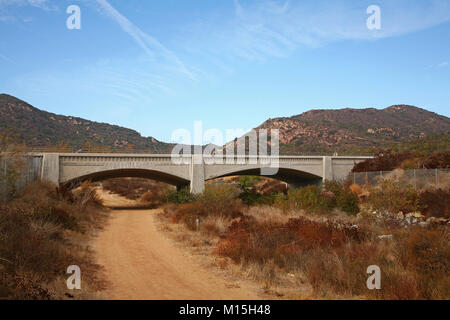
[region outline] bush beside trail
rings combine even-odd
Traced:
[[[101,268],[95,264],[92,255],[87,246],[87,241],[92,232],[101,227],[107,216],[93,188],[89,183],[85,183],[69,197],[57,192],[56,187],[49,183],[29,184],[22,194],[11,200],[0,204],[0,299],[63,299],[74,296],[78,298],[95,298],[95,292],[104,288],[104,284],[99,275]],[[66,283],[66,270],[69,265],[78,265],[83,271],[83,293],[76,294],[67,292]]]
[[[256,202],[249,206],[240,199],[243,190],[235,185],[210,184],[203,195],[193,197],[185,204],[168,204],[160,218],[171,224],[179,224],[183,227],[178,238],[195,248],[196,252],[208,252],[218,260],[218,267],[238,270],[252,279],[261,282],[267,292],[276,292],[277,296],[297,297],[292,288],[311,288],[308,297],[319,298],[418,299],[448,299],[450,295],[450,244],[449,226],[440,224],[431,224],[426,227],[411,224],[406,230],[403,225],[391,223],[388,216],[381,219],[356,213],[369,207],[395,212],[399,210],[422,210],[434,215],[444,209],[434,203],[437,197],[447,195],[445,191],[418,193],[394,180],[387,180],[382,188],[370,190],[370,197],[361,197],[367,191],[356,185],[344,185],[334,182],[325,182],[323,187],[309,186],[274,195],[270,203]],[[368,290],[366,286],[367,275],[366,270],[369,265],[378,265],[382,272],[382,290]]]

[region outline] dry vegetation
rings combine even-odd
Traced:
[[[144,194],[149,192],[151,193],[164,191],[171,188],[171,186],[164,183],[148,179],[142,178],[112,178],[102,182],[102,186],[104,189],[115,193],[132,200],[136,200],[142,198]]]
[[[430,169],[435,169],[437,168],[446,169],[450,168],[450,151],[448,145],[444,146],[447,150],[443,151],[440,149],[431,151],[427,150],[396,152],[391,150],[381,150],[376,153],[373,159],[369,159],[359,163],[353,168],[353,172],[387,171],[394,170],[398,168],[405,169],[419,169],[423,168]]]
[[[90,237],[96,230],[100,229],[107,216],[106,212],[102,210],[101,204],[90,184],[86,183],[72,193],[57,191],[56,187],[48,183],[26,185],[23,194],[0,204],[0,299],[65,299],[70,298],[83,299],[96,297],[96,292],[104,288],[105,284],[100,278],[101,268],[93,262],[93,256],[87,244]],[[66,270],[69,265],[78,265],[82,271],[82,291],[76,291],[68,290],[66,286],[67,275]]]
[[[131,200],[137,200],[139,204],[157,206],[163,202],[169,192],[174,190],[175,188],[165,183],[143,178],[112,178],[114,179],[109,179],[102,182],[102,187],[106,190],[120,195]]]
[[[331,182],[326,183],[324,189],[317,187],[308,187],[272,196],[269,204],[266,199],[249,207],[242,199],[243,185],[217,184],[208,185],[203,195],[193,198],[182,197],[187,203],[166,205],[160,217],[166,229],[179,241],[190,247],[195,252],[209,257],[217,267],[258,282],[270,298],[351,298],[374,299],[448,299],[450,295],[449,263],[450,259],[450,240],[447,223],[431,223],[426,226],[410,225],[406,228],[394,218],[398,210],[422,210],[430,214],[448,212],[448,200],[437,200],[443,191],[412,194],[410,188],[401,189],[396,181],[388,180],[383,188],[368,191],[356,185],[347,187]],[[382,271],[382,290],[368,290],[366,286],[367,275],[366,270],[369,265],[378,265]],[[380,217],[368,213],[382,208],[389,213]]]

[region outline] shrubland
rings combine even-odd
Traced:
[[[388,171],[391,171],[399,168],[407,170],[410,169],[446,169],[450,168],[450,150],[441,151],[437,151],[429,153],[425,153],[410,151],[399,152],[389,149],[387,150],[381,150],[375,153],[374,158],[366,160],[355,165],[352,172]]]
[[[423,226],[394,223],[398,212],[422,212],[428,216],[448,216],[448,200],[443,200],[448,193],[442,190],[417,191],[395,179],[387,179],[380,185],[367,190],[360,186],[327,181],[321,186],[309,186],[271,195],[263,200],[248,202],[242,201],[242,194],[251,189],[245,179],[245,185],[209,184],[201,196],[181,196],[188,201],[166,204],[160,218],[169,225],[179,225],[179,228],[166,227],[179,233],[176,238],[198,252],[208,255],[217,266],[239,276],[248,278],[261,284],[263,290],[271,297],[300,298],[352,298],[375,299],[448,299],[450,295],[450,279],[448,275],[450,256],[448,224],[433,223]],[[381,268],[382,289],[370,290],[366,287],[367,269],[372,264]],[[371,211],[388,213],[382,216],[374,215]]]
[[[100,229],[108,214],[102,209],[101,202],[90,183],[83,183],[74,193],[58,192],[56,187],[49,183],[35,183],[26,186],[22,193],[7,201],[0,203],[0,299],[53,299],[76,298],[96,298],[96,292],[104,288],[104,284],[99,275],[102,269],[94,263],[92,253],[87,244],[88,239],[96,230]],[[67,290],[66,283],[67,276],[66,271],[69,265],[77,265],[83,270],[82,293]]]

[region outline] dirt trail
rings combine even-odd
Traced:
[[[188,257],[171,243],[161,231],[157,230],[155,216],[159,209],[153,210],[114,210],[109,223],[94,242],[94,248],[97,254],[98,263],[105,267],[107,280],[110,284],[109,288],[106,293],[106,298],[111,299],[258,299],[257,295],[250,289],[245,287],[233,288],[233,283],[230,283],[205,269]],[[124,205],[119,196],[101,193],[107,205]]]

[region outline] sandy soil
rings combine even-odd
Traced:
[[[142,210],[129,209],[125,210],[113,210],[109,223],[96,239],[94,245],[99,264],[104,266],[107,280],[110,284],[105,294],[106,299],[259,299],[252,289],[240,284],[239,286],[217,276],[197,263],[178,248],[176,248],[164,234],[157,229],[155,217],[159,210]],[[124,205],[119,196],[102,193],[108,205]]]
[[[105,190],[100,186],[99,186],[95,188],[95,189],[97,193],[101,198],[104,206],[113,208],[116,207],[127,207],[132,208],[137,206],[138,205],[136,201],[135,200],[131,200],[114,193]]]

